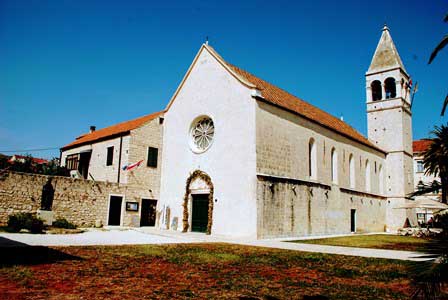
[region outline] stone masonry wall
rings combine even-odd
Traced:
[[[127,184],[133,186],[143,188],[151,191],[151,199],[159,200],[159,198],[162,158],[162,146],[163,124],[162,126],[160,116],[142,126],[131,131],[129,147],[129,163],[131,164],[143,160],[141,166],[125,173],[127,177]],[[157,167],[148,167],[147,164],[149,147],[158,148],[158,158]]]
[[[340,188],[334,185],[326,185],[297,180],[290,180],[281,178],[258,176],[257,194],[258,210],[258,228],[257,237],[259,238],[343,234],[351,232],[351,209],[356,209],[356,232],[381,232],[385,230],[386,219],[385,215],[388,202],[385,198]]]
[[[6,224],[9,215],[19,212],[36,212],[40,207],[42,191],[42,187],[50,177],[52,178],[52,184],[55,191],[52,209],[56,218],[63,217],[69,221],[79,226],[89,227],[95,225],[95,221],[100,220],[103,225],[107,225],[109,202],[110,195],[118,195],[123,196],[121,215],[121,226],[139,226],[140,216],[139,211],[135,212],[129,212],[125,210],[125,201],[139,202],[139,210],[141,207],[141,198],[149,197],[148,191],[120,184],[56,176],[50,176],[9,172],[4,175],[0,180],[0,224]]]

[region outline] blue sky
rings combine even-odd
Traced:
[[[103,127],[163,109],[168,102],[206,36],[209,36],[210,43],[227,61],[240,67],[339,117],[343,115],[345,121],[366,135],[365,75],[380,36],[383,24],[387,23],[406,69],[420,85],[413,109],[413,138],[424,138],[434,126],[447,122],[446,117],[440,117],[441,102],[448,91],[446,84],[446,68],[448,64],[448,48],[441,52],[432,65],[427,66],[427,60],[433,48],[448,31],[448,25],[441,20],[448,11],[448,1],[379,1],[191,1],[31,1],[0,0],[0,151],[61,147],[88,130],[89,125]],[[57,150],[31,152],[34,156],[47,157],[60,156]]]

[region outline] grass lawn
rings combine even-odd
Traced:
[[[424,246],[430,240],[426,239],[408,236],[388,235],[354,235],[350,236],[329,238],[306,240],[299,240],[293,242],[300,243],[328,245],[341,246],[354,247],[367,248],[386,249],[395,250],[418,251],[424,251]]]
[[[0,249],[0,299],[142,299],[408,299],[411,291],[410,284],[407,273],[410,262],[321,254],[224,244],[176,244],[178,245],[102,246],[80,247],[7,247]]]

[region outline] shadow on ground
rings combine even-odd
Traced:
[[[42,246],[32,246],[2,237],[0,237],[0,267],[5,267],[15,265],[33,265],[51,263],[67,260],[81,260],[80,257],[70,255],[54,249]]]

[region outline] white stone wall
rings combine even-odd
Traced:
[[[357,232],[385,231],[385,224],[386,199],[380,195],[379,181],[386,178],[380,178],[380,167],[385,168],[385,154],[381,152],[351,140],[301,117],[257,100],[257,173],[261,176],[268,175],[279,178],[280,183],[270,180],[258,181],[258,237],[289,236],[350,233],[350,209],[357,209]],[[317,175],[315,179],[309,177],[309,142],[312,137],[315,141],[317,156]],[[337,154],[337,180],[333,182],[331,176],[331,151],[334,147]],[[350,188],[349,171],[349,158],[352,153],[354,158],[355,180],[355,188]],[[366,190],[365,167],[367,159],[370,163],[371,190]]]
[[[386,158],[386,192],[390,206],[386,213],[387,223],[392,230],[402,227],[408,217],[413,225],[417,223],[414,214],[410,211],[395,208],[403,205],[408,201],[404,198],[414,190],[414,175],[412,155],[412,115],[410,109],[410,89],[401,84],[402,78],[406,83],[409,79],[408,75],[399,69],[395,69],[366,75],[366,79],[368,131],[368,137],[374,144],[389,152]],[[393,77],[396,82],[396,98],[386,99],[384,83],[387,77]],[[370,84],[375,80],[379,80],[382,84],[382,100],[372,101]]]
[[[421,181],[425,184],[430,185],[435,180],[437,180],[440,184],[440,177],[436,176],[432,174],[425,174],[424,169],[423,172],[418,172],[417,166],[417,162],[419,161],[423,161],[423,156],[418,154],[414,154],[413,159],[414,180],[414,188],[415,190],[418,184],[420,180]]]
[[[174,102],[165,116],[161,188],[161,192],[158,210],[169,207],[171,220],[176,217],[179,225],[178,230],[182,230],[183,202],[187,177],[195,170],[201,170],[209,175],[214,185],[214,201],[212,234],[218,234],[238,236],[256,236],[256,171],[255,130],[255,102],[251,96],[251,90],[239,83],[204,47],[197,60],[180,89]],[[190,148],[190,136],[189,132],[193,121],[200,116],[209,116],[213,120],[215,127],[215,134],[212,146],[205,152],[201,154],[194,153]]]
[[[368,192],[374,194],[379,194],[379,180],[386,180],[379,178],[379,168],[385,166],[385,155],[381,152],[351,140],[301,117],[257,100],[257,173],[286,177],[303,180],[307,180],[329,185],[335,184],[331,181],[331,151],[333,147],[337,153],[338,162],[337,167],[338,180],[336,185],[350,189],[349,174],[349,155],[353,154],[355,165],[355,190],[361,192]],[[317,154],[317,179],[311,179],[309,175],[308,145],[311,138],[315,139]],[[370,164],[371,191],[366,191],[365,174],[365,166],[368,159]]]
[[[126,183],[127,179],[121,168],[128,163],[129,145],[130,136],[128,135],[122,137],[121,163],[119,167],[119,159],[120,141],[121,137],[112,138],[104,141],[96,142],[90,145],[85,145],[67,150],[62,152],[61,159],[61,165],[65,166],[67,156],[73,154],[79,153],[86,150],[92,150],[92,152],[89,167],[89,172],[96,181],[118,182],[118,172],[120,172],[120,183]],[[113,164],[110,166],[106,166],[107,148],[112,146],[114,147]]]

